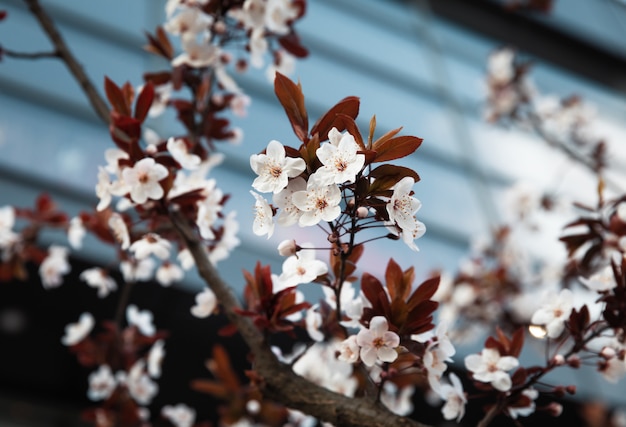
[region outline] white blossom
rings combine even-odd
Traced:
[[[94,267],[83,271],[80,275],[79,278],[84,281],[90,286],[96,288],[98,291],[98,296],[101,298],[108,296],[110,292],[117,289],[117,285],[114,279],[110,276],[107,273],[103,268]]]
[[[451,384],[441,383],[439,381],[431,382],[431,386],[436,393],[446,402],[442,408],[442,413],[445,419],[450,420],[455,419],[458,424],[465,414],[465,407],[467,400],[460,379],[454,373],[450,373],[448,377]]]
[[[120,264],[120,269],[126,282],[147,281],[152,278],[155,265],[153,258],[147,258],[140,260],[122,261]]]
[[[282,273],[278,279],[287,287],[294,286],[299,284],[308,283],[314,281],[318,276],[328,273],[328,268],[326,263],[315,258],[315,249],[309,249],[313,245],[305,243],[301,245],[302,249],[295,254],[289,257],[283,262],[282,269]]]
[[[191,39],[184,39],[182,44],[184,52],[179,55],[171,61],[172,67],[178,67],[184,64],[193,68],[201,68],[213,66],[219,61],[221,50],[218,46],[207,43],[199,43],[195,40]]]
[[[526,389],[522,391],[522,394],[530,399],[530,402],[528,406],[520,407],[516,407],[508,406],[507,409],[508,414],[511,418],[516,419],[520,416],[525,417],[530,415],[535,412],[535,401],[540,393],[537,390],[531,387]]]
[[[148,199],[157,200],[161,199],[164,195],[164,191],[159,182],[168,176],[168,171],[163,165],[156,163],[153,158],[143,158],[132,167],[125,168],[122,172],[123,179],[130,189],[130,197],[133,202],[140,204],[145,203]]]
[[[548,337],[553,338],[558,338],[564,330],[565,324],[569,317],[573,308],[573,294],[571,290],[567,289],[562,289],[558,295],[553,290],[545,294],[543,299],[544,303],[533,315],[531,319],[531,323],[537,325],[544,325],[546,329]]]
[[[127,250],[130,246],[130,237],[128,229],[126,223],[123,219],[122,216],[117,213],[112,213],[108,221],[108,225],[112,232],[114,237],[121,246],[121,250]]]
[[[201,163],[201,158],[197,155],[190,153],[187,145],[184,139],[170,137],[168,140],[166,145],[167,149],[175,160],[184,168],[189,170],[193,170],[198,168]]]
[[[39,274],[43,285],[46,289],[58,287],[62,284],[62,276],[68,273],[72,269],[67,259],[68,255],[68,249],[60,246],[53,245],[49,247],[49,248],[47,257],[42,262],[39,268]]]
[[[299,226],[312,226],[318,224],[321,220],[329,222],[335,220],[341,213],[341,209],[339,205],[341,201],[341,192],[338,186],[334,184],[326,186],[327,185],[320,186],[313,180],[309,180],[306,190],[294,192],[292,199],[293,203],[299,210],[303,212],[299,219]]]
[[[255,154],[250,157],[250,164],[253,171],[258,175],[252,184],[253,188],[260,192],[269,192],[278,193],[286,187],[288,183],[288,179],[300,175],[304,170],[306,166],[303,158],[296,158],[286,157],[284,146],[276,140],[271,140],[268,145],[265,154]]]
[[[580,277],[580,281],[592,291],[601,292],[609,291],[617,286],[611,265],[607,265],[601,270],[597,272],[588,278]]]
[[[195,298],[195,305],[191,309],[191,314],[199,318],[205,318],[211,315],[215,310],[217,306],[217,300],[215,295],[210,288],[205,288],[202,292],[198,293]]]
[[[147,259],[152,254],[161,259],[165,259],[169,258],[171,245],[170,242],[164,239],[155,233],[148,233],[141,238],[130,245],[129,250],[134,253],[135,257],[139,260]]]
[[[276,207],[280,209],[275,222],[285,228],[298,222],[303,212],[293,203],[293,193],[300,191],[305,191],[307,187],[307,183],[302,177],[297,177],[294,179],[290,180],[286,188],[278,193],[273,195],[273,202]]]
[[[273,233],[274,229],[273,216],[273,210],[267,201],[260,195],[252,191],[249,192],[256,198],[255,207],[255,217],[253,223],[253,231],[255,235],[261,236],[267,234],[267,238],[269,239]]]
[[[233,211],[228,213],[224,219],[223,224],[223,230],[221,238],[213,248],[209,254],[209,260],[213,265],[217,265],[217,263],[225,259],[229,256],[233,249],[240,245],[241,242],[237,235],[239,231],[239,223],[236,219],[236,212]]]
[[[156,274],[156,280],[163,286],[169,286],[173,283],[178,282],[183,279],[184,273],[182,269],[177,264],[167,261],[166,261],[157,269]]]
[[[141,358],[132,366],[127,376],[122,372],[118,373],[118,379],[120,382],[125,384],[130,394],[135,401],[141,405],[149,405],[154,397],[158,392],[158,384],[149,377],[145,371],[145,363]]]
[[[167,405],[162,408],[161,413],[167,419],[174,424],[175,427],[191,427],[195,424],[196,411],[192,408],[182,403],[180,403],[174,406]]]
[[[86,233],[86,230],[84,226],[81,218],[77,216],[72,218],[69,225],[68,232],[68,239],[70,246],[74,249],[81,249],[83,239]]]
[[[511,387],[512,381],[507,371],[517,367],[519,363],[515,357],[511,356],[501,356],[497,349],[489,348],[484,348],[480,354],[472,354],[465,357],[465,365],[468,370],[472,371],[474,379],[481,382],[489,383],[495,388],[500,391],[508,391]]]
[[[82,341],[85,337],[89,335],[95,323],[94,317],[90,313],[86,312],[80,315],[78,322],[69,324],[65,328],[65,333],[61,340],[62,343],[67,346],[71,346],[77,344]]]
[[[394,186],[392,196],[386,206],[389,216],[391,224],[396,224],[402,231],[402,237],[404,242],[413,250],[418,250],[413,241],[422,236],[425,232],[425,225],[416,219],[415,214],[421,207],[421,202],[417,199],[411,196],[412,188],[415,182],[412,177],[404,177]]]
[[[353,183],[357,175],[364,166],[365,158],[364,154],[357,154],[359,147],[354,138],[350,133],[346,132],[342,134],[334,127],[329,131],[329,135],[330,142],[317,149],[316,154],[323,166],[317,169],[314,174],[315,178],[310,178],[315,180],[321,185],[340,184],[346,182]]]
[[[154,343],[149,352],[147,358],[147,370],[149,375],[153,378],[159,378],[161,375],[161,367],[163,359],[165,355],[164,344],[164,340],[160,339]]]
[[[11,206],[4,206],[0,208],[0,249],[6,248],[14,243],[17,239],[17,234],[13,230],[15,223],[15,209]]]
[[[388,326],[387,319],[382,316],[375,316],[370,321],[369,329],[363,329],[358,333],[356,338],[357,344],[361,347],[360,354],[361,359],[366,366],[373,366],[377,361],[386,362],[392,362],[396,360],[398,355],[395,349],[400,343],[399,336],[394,332],[388,330]]]
[[[324,333],[320,329],[323,322],[322,315],[317,311],[315,306],[308,309],[306,313],[305,322],[306,329],[309,337],[315,341],[320,342],[324,340]]]
[[[153,323],[153,314],[148,310],[139,310],[137,306],[133,304],[127,305],[126,315],[129,326],[135,326],[143,335],[148,336],[152,336],[156,333],[155,327]]]
[[[117,386],[117,381],[108,365],[104,364],[99,366],[98,370],[92,372],[88,377],[89,387],[87,393],[88,398],[93,401],[106,400],[113,392]]]
[[[359,360],[360,348],[356,341],[356,335],[352,335],[337,345],[339,347],[337,348],[339,352],[338,359],[350,363],[355,363]]]

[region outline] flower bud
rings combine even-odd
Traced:
[[[291,239],[292,240],[285,240],[281,242],[278,246],[278,251],[281,256],[291,256],[296,254],[296,252],[300,249],[298,245],[296,244],[295,240]]]
[[[616,351],[612,347],[608,347],[606,346],[604,347],[603,347],[600,353],[600,356],[608,360],[616,356]]]
[[[576,393],[576,386],[574,385],[568,385],[565,389],[568,394],[573,395]]]
[[[553,357],[552,362],[554,366],[561,366],[565,364],[565,360],[563,355],[561,354],[557,354]]]
[[[360,206],[362,207],[357,208],[356,214],[357,212],[357,217],[363,219],[361,218],[366,218],[368,215],[368,209],[364,207]]]
[[[546,408],[547,412],[551,415],[555,417],[559,417],[562,414],[563,408],[561,404],[555,402],[551,402]]]
[[[581,366],[581,362],[579,357],[575,355],[573,355],[567,358],[567,363],[570,367],[574,368],[578,368]]]

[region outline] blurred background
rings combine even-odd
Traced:
[[[534,62],[532,76],[540,91],[565,97],[576,93],[595,106],[597,119],[610,145],[613,164],[626,166],[624,147],[626,107],[626,4],[618,0],[556,0],[550,13],[509,13],[504,1],[468,0],[308,0],[307,16],[296,27],[311,56],[297,64],[292,77],[301,81],[310,115],[316,118],[344,96],[355,95],[361,98],[360,126],[365,130],[371,116],[376,114],[379,134],[403,125],[403,133],[424,138],[422,146],[407,162],[423,179],[414,188],[423,205],[417,216],[429,230],[418,242],[418,254],[383,243],[364,255],[366,264],[384,270],[379,254],[389,252],[405,268],[414,265],[420,278],[436,268],[454,272],[475,239],[487,234],[503,217],[502,197],[508,187],[519,180],[570,196],[594,194],[596,179],[526,132],[501,128],[485,121],[485,65],[490,51],[509,45]],[[92,111],[80,89],[59,60],[47,59],[28,61],[5,58],[0,63],[0,205],[32,206],[37,194],[46,191],[71,215],[95,205],[96,166],[104,164],[104,150],[112,146],[106,129]],[[86,375],[60,343],[64,326],[86,310],[103,317],[113,315],[116,297],[100,300],[77,277],[87,263],[107,264],[114,255],[88,239],[84,251],[73,256],[73,273],[62,287],[44,292],[34,273],[32,283],[0,283],[0,426],[78,426],[77,409],[85,406]],[[88,2],[77,0],[41,0],[93,81],[102,88],[105,75],[120,84],[127,80],[139,86],[144,72],[165,69],[167,64],[142,50],[145,32],[164,22],[164,1],[151,0]],[[296,145],[291,129],[264,73],[252,71],[234,77],[252,100],[247,117],[232,119],[245,132],[242,146],[221,145],[227,160],[213,172],[222,190],[233,195],[226,209],[238,211],[241,244],[236,255],[218,264],[220,272],[235,286],[243,286],[242,269],[252,270],[257,258],[280,269],[281,261],[275,245],[285,237],[308,238],[306,230],[277,231],[273,239],[258,238],[252,234],[253,200],[248,191],[253,178],[248,156],[263,149],[271,139]],[[137,285],[131,299],[154,312],[157,326],[177,331],[168,343],[162,390],[178,381],[182,387],[189,376],[205,374],[203,366],[218,319],[200,322],[188,313],[195,293],[202,288],[198,278],[188,273],[183,283],[167,290],[155,284]],[[0,24],[0,44],[18,52],[48,51],[50,44],[21,0],[3,0],[0,9],[8,10],[8,18]],[[568,381],[579,385],[579,399],[594,397],[608,405],[626,405],[624,384],[611,386],[597,375],[581,375]],[[147,124],[162,136],[176,131],[174,118],[166,115]],[[44,243],[65,242],[65,236],[50,233]],[[166,403],[167,396],[159,395],[157,405]],[[201,403],[204,396],[189,397]]]

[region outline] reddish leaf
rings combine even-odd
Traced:
[[[308,133],[308,117],[304,102],[304,96],[300,86],[295,84],[288,78],[277,71],[274,84],[275,92],[289,119],[295,134],[301,141],[306,142]]]
[[[369,273],[365,272],[362,276],[361,283],[361,289],[363,293],[370,303],[372,303],[373,309],[378,313],[384,311],[382,305],[379,305],[380,297],[382,295],[386,298],[386,294],[380,281]]]
[[[295,32],[292,31],[286,35],[279,38],[278,37],[278,41],[283,48],[288,52],[294,56],[299,58],[303,58],[307,57],[309,53],[307,49],[302,45],[298,36]]]
[[[328,133],[333,126],[334,123],[338,114],[344,114],[354,119],[358,116],[360,101],[358,97],[351,96],[343,99],[326,112],[313,126],[311,130],[312,135],[318,133],[322,142],[328,138]],[[337,130],[341,131],[344,129],[339,129]]]
[[[155,37],[146,31],[145,34],[148,39],[149,44],[143,47],[146,51],[162,56],[170,61],[173,57],[174,50],[165,32],[162,27],[158,26],[155,32]]]
[[[418,149],[424,139],[412,136],[401,136],[399,137],[392,138],[380,144],[374,144],[374,149],[377,153],[374,162],[381,162],[393,160],[407,156]]]
[[[440,276],[436,276],[425,281],[415,290],[409,299],[408,302],[409,307],[411,310],[420,303],[424,301],[429,300],[434,294],[437,290],[440,280]]]
[[[392,258],[388,262],[387,267],[385,272],[385,276],[386,286],[390,296],[392,302],[397,299],[401,299],[404,292],[403,285],[403,273],[401,268]]]
[[[370,120],[369,127],[368,143],[367,148],[370,149],[372,148],[373,138],[375,132],[376,124],[376,117],[374,114]]]
[[[523,347],[524,343],[525,331],[521,326],[513,333],[509,350],[509,353],[511,356],[518,357]]]
[[[153,102],[155,93],[154,88],[154,84],[149,81],[143,88],[137,99],[135,107],[135,112],[134,117],[140,122],[144,121]]]
[[[216,378],[218,378],[225,388],[234,391],[239,390],[240,386],[239,380],[232,368],[229,357],[225,349],[220,344],[215,344],[213,347],[213,359],[207,362],[207,366]]]
[[[402,129],[402,127],[400,127],[387,132],[371,144],[371,149],[375,150],[381,145],[385,143],[389,140],[397,135]],[[374,130],[372,128],[372,124],[370,121],[370,130],[371,134],[370,136],[373,140],[373,134]],[[375,117],[374,119],[374,127],[375,125]]]
[[[375,179],[370,186],[369,193],[374,194],[391,188],[405,177],[412,177],[417,183],[420,179],[419,175],[411,169],[406,167],[389,164],[383,164],[371,171],[368,176]]]
[[[144,73],[143,78],[145,82],[152,82],[156,86],[162,85],[167,83],[172,80],[172,72],[168,71],[163,71],[159,72],[154,72]]]
[[[230,393],[223,385],[218,382],[210,380],[202,379],[196,379],[192,380],[190,385],[193,390],[211,395],[221,399],[227,399],[230,397]]]
[[[126,99],[123,92],[115,83],[105,76],[105,92],[108,99],[111,105],[113,110],[117,111],[121,115],[126,116],[130,116],[130,107],[126,104]]]

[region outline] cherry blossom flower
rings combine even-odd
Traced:
[[[321,220],[329,222],[335,220],[341,213],[341,209],[339,205],[341,201],[341,192],[338,186],[334,184],[327,186],[320,186],[313,180],[309,180],[306,190],[294,192],[292,199],[293,203],[299,210],[303,212],[299,219],[299,226],[312,226],[318,224]]]
[[[164,191],[159,182],[168,176],[168,172],[164,165],[156,163],[153,158],[143,158],[132,167],[125,168],[122,172],[123,179],[130,189],[130,197],[134,203],[144,204],[148,199],[157,200],[161,199],[164,195]]]
[[[186,271],[190,270],[195,265],[195,261],[191,253],[188,248],[183,248],[185,249],[180,250],[177,256],[177,260],[179,261],[182,268]]]
[[[182,269],[176,264],[168,261],[166,261],[157,269],[156,274],[156,280],[163,286],[169,286],[173,283],[180,281],[184,277],[184,273]]]
[[[339,353],[338,359],[349,363],[356,363],[359,358],[360,348],[356,341],[356,335],[352,335],[337,345]]]
[[[121,246],[121,250],[127,250],[130,246],[130,237],[128,229],[126,223],[123,219],[122,216],[117,213],[112,213],[108,221],[108,225],[112,232],[114,237]]]
[[[0,248],[4,249],[9,246],[15,242],[17,238],[17,234],[13,230],[15,223],[15,209],[11,206],[3,206],[0,210]]]
[[[145,364],[144,360],[140,359],[133,365],[127,375],[125,372],[118,372],[117,378],[120,383],[125,384],[130,394],[135,401],[141,405],[149,405],[154,397],[158,392],[158,384],[151,379],[145,372]]]
[[[173,406],[169,405],[164,406],[161,411],[161,414],[171,422],[173,423],[175,427],[191,427],[194,425],[196,416],[196,411],[192,408],[182,403]]]
[[[335,340],[328,342],[317,342],[302,354],[293,365],[294,372],[314,383],[322,386],[330,390],[344,395],[349,397],[353,397],[359,383],[352,374],[353,370],[352,364],[339,360],[336,356],[336,349],[338,344]]]
[[[68,239],[70,246],[74,249],[80,249],[82,246],[82,242],[85,235],[86,231],[81,218],[77,216],[72,218],[69,225],[68,232]]]
[[[323,166],[318,169],[310,179],[315,179],[321,185],[340,184],[346,182],[352,183],[363,167],[366,157],[362,154],[357,154],[359,147],[352,135],[348,132],[341,134],[336,128],[332,128],[329,132],[329,136],[330,142],[321,146],[316,152],[318,158]]]
[[[99,366],[98,370],[92,372],[88,377],[89,387],[87,393],[88,398],[94,401],[105,400],[109,398],[109,397],[117,387],[117,381],[108,365],[104,364]]]
[[[415,389],[413,386],[406,386],[399,390],[397,385],[388,381],[384,383],[380,399],[383,404],[391,411],[396,414],[402,416],[408,416],[413,410],[413,406],[412,399]]]
[[[110,204],[112,200],[112,196],[121,196],[127,193],[130,189],[123,180],[119,180],[112,182],[110,178],[109,173],[105,168],[99,166],[98,179],[95,189],[97,197],[100,199],[96,209],[99,211],[106,209]]]
[[[168,104],[170,98],[174,87],[172,82],[168,82],[163,84],[157,85],[154,88],[154,92],[155,96],[151,106],[147,115],[151,118],[155,118],[161,115],[165,110]]]
[[[153,323],[153,314],[148,310],[139,310],[137,306],[133,304],[127,305],[126,315],[129,326],[136,326],[141,333],[146,336],[152,336],[156,333],[155,327]]]
[[[490,54],[487,63],[487,69],[489,78],[495,83],[501,84],[505,84],[512,80],[515,76],[515,69],[514,65],[515,53],[512,49],[504,48],[495,51]]]
[[[246,117],[247,113],[247,109],[250,105],[251,101],[250,97],[244,94],[236,94],[230,101],[228,105],[235,116],[242,117]]]
[[[279,213],[276,219],[277,224],[287,227],[298,222],[303,212],[293,203],[293,193],[300,191],[305,191],[307,187],[307,183],[302,177],[297,177],[294,179],[290,180],[286,188],[278,193],[273,195],[273,204],[280,209]]]
[[[148,258],[142,260],[120,261],[120,269],[126,282],[145,281],[149,280],[152,278],[155,265],[154,259]]]
[[[209,186],[205,191],[206,196],[204,200],[198,204],[198,211],[196,219],[200,234],[204,239],[211,240],[215,239],[215,235],[212,228],[219,218],[220,213],[222,210],[222,206],[223,192],[218,188],[211,188],[215,185],[215,180],[208,180]]]
[[[421,202],[417,199],[411,196],[412,188],[415,182],[413,178],[409,177],[405,177],[397,183],[394,187],[392,196],[386,206],[389,216],[391,224],[396,224],[402,231],[402,237],[404,242],[413,250],[418,250],[413,241],[422,236],[425,232],[425,225],[416,219],[415,214],[421,207]]]
[[[68,273],[72,269],[67,259],[68,255],[68,249],[60,246],[52,245],[49,248],[47,257],[41,262],[39,269],[39,274],[43,285],[46,289],[58,287],[62,284],[62,276]]]
[[[94,267],[83,271],[78,278],[85,281],[90,286],[98,289],[98,296],[101,298],[108,296],[110,292],[117,289],[117,285],[114,279],[108,275],[104,269],[96,267]]]
[[[268,0],[265,7],[264,22],[267,29],[273,33],[281,35],[287,34],[290,30],[288,23],[297,17],[298,11],[291,0]]]
[[[537,325],[544,325],[546,329],[548,337],[553,338],[558,338],[564,330],[565,324],[569,317],[573,308],[573,294],[571,290],[567,289],[562,289],[558,295],[553,291],[546,293],[543,299],[544,303],[533,315],[531,319],[531,323]]]
[[[305,324],[307,332],[310,338],[318,342],[324,341],[324,333],[320,329],[323,321],[320,313],[316,309],[316,305],[307,310],[305,320]]]
[[[273,82],[277,71],[284,75],[292,75],[295,69],[296,58],[283,49],[280,49],[274,53],[274,62],[267,67],[266,72],[266,77],[268,81]]]
[[[155,378],[159,378],[161,375],[161,367],[163,359],[165,355],[164,344],[164,340],[160,339],[154,343],[149,352],[147,358],[147,370],[150,377]]]
[[[445,323],[440,323],[436,332],[435,338],[431,339],[427,345],[423,358],[423,363],[428,373],[429,378],[434,377],[438,381],[447,369],[447,363],[452,361],[451,357],[456,353],[455,349],[447,335],[446,330]]]
[[[300,175],[306,167],[304,160],[301,158],[296,158],[286,157],[284,146],[276,140],[271,140],[268,145],[265,154],[255,154],[250,157],[250,164],[252,169],[258,176],[252,184],[253,188],[260,192],[269,192],[278,193],[286,187],[288,183],[288,179]]]
[[[95,324],[95,319],[90,313],[86,312],[81,314],[77,323],[73,323],[69,324],[65,327],[65,333],[61,340],[62,343],[67,346],[71,346],[77,344],[83,340],[90,333],[93,328]]]
[[[236,219],[236,212],[233,211],[228,213],[223,222],[223,229],[221,238],[213,248],[209,254],[209,260],[213,265],[217,265],[217,263],[225,259],[229,256],[233,249],[240,245],[241,242],[237,235],[239,231],[239,223]]]
[[[442,408],[442,413],[445,419],[450,420],[455,419],[458,424],[465,414],[465,406],[467,401],[462,384],[458,376],[451,372],[448,377],[451,384],[441,383],[439,381],[431,382],[431,386],[436,393],[446,402]]]
[[[183,39],[182,44],[184,52],[179,55],[171,61],[172,67],[178,67],[184,64],[193,68],[202,68],[215,65],[219,60],[221,52],[221,49],[215,45],[206,43],[199,43],[195,40],[191,39]]]
[[[211,315],[215,310],[217,306],[217,300],[215,294],[209,288],[205,288],[202,292],[198,293],[195,298],[195,305],[191,309],[191,314],[196,317],[201,318],[205,318]]]
[[[171,18],[164,24],[163,29],[173,35],[179,35],[184,40],[192,40],[196,38],[198,34],[208,30],[213,22],[213,18],[198,9],[192,8],[182,9],[177,15]]]
[[[480,354],[473,354],[466,356],[465,361],[466,368],[471,371],[475,380],[482,382],[489,383],[496,389],[503,392],[507,391],[511,388],[512,382],[508,373],[506,372],[518,366],[519,362],[514,356],[501,356],[497,349],[489,348],[484,348]]]
[[[171,243],[155,233],[148,233],[139,240],[130,245],[129,250],[134,253],[135,257],[139,260],[145,259],[154,254],[157,258],[164,259],[169,258]]]
[[[530,403],[526,406],[522,407],[507,406],[507,412],[510,417],[516,420],[518,416],[525,417],[531,415],[535,410],[535,401],[539,395],[539,392],[535,389],[531,387],[526,389],[522,391],[522,394],[530,399]]]
[[[360,328],[360,318],[362,317],[364,305],[364,298],[360,295],[355,297],[355,289],[351,283],[346,281],[342,285],[339,298],[344,314],[349,320],[343,320],[339,323],[345,327],[356,328]],[[337,301],[336,295],[334,290],[325,286],[321,288],[325,297],[325,301],[332,307],[336,307]]]
[[[252,191],[249,192],[256,198],[255,207],[255,216],[253,224],[253,231],[255,235],[261,236],[267,234],[267,238],[269,239],[273,233],[274,229],[273,216],[273,210],[267,201],[260,195]]]
[[[387,319],[382,316],[375,316],[370,321],[369,329],[363,329],[357,334],[356,338],[357,344],[361,347],[360,356],[364,364],[368,366],[373,366],[377,361],[386,362],[394,362],[398,356],[395,348],[399,346],[400,342],[398,335],[394,332],[388,330],[388,326]]]
[[[601,270],[597,272],[588,278],[580,277],[580,281],[592,291],[601,292],[609,291],[617,286],[611,265],[607,265]]]
[[[110,148],[104,151],[106,152],[104,154],[107,165],[103,168],[111,174],[119,175],[121,171],[119,163],[120,160],[130,159],[128,153],[118,148]]]
[[[197,155],[189,153],[189,149],[184,139],[170,137],[167,142],[166,147],[174,159],[184,168],[189,170],[193,170],[198,168],[201,163],[201,158]]]
[[[299,284],[313,282],[318,276],[328,273],[328,268],[325,262],[316,259],[314,249],[300,250],[296,254],[289,257],[283,262],[282,269],[282,273],[278,279],[287,287],[294,286]],[[300,246],[304,249],[311,248],[311,244],[305,243]]]

